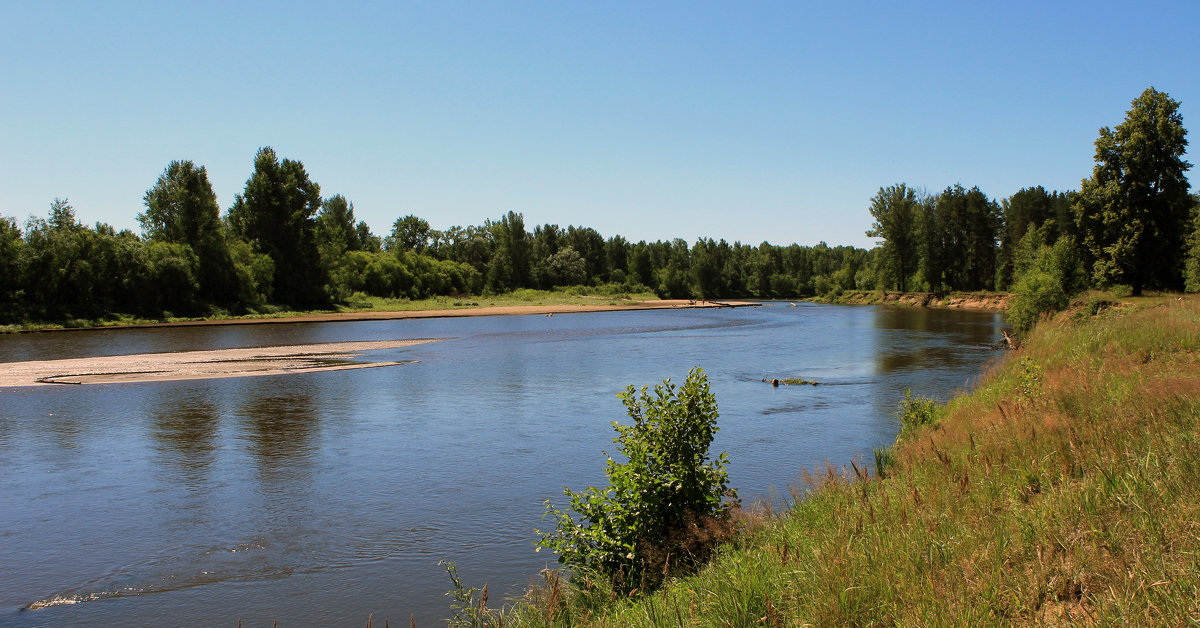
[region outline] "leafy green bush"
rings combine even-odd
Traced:
[[[684,384],[678,388],[667,379],[650,393],[644,386],[639,393],[630,385],[620,396],[634,425],[612,424],[619,435],[613,440],[627,461],[618,463],[609,456],[605,473],[611,485],[605,488],[590,487],[579,492],[563,489],[570,502],[569,511],[560,510],[547,503],[547,515],[555,518],[556,530],[541,533],[540,547],[551,549],[577,575],[591,572],[603,576],[618,591],[646,590],[657,586],[669,571],[691,565],[706,559],[719,542],[731,536],[729,516],[736,494],[727,487],[726,454],[710,459],[708,449],[716,432],[717,406],[702,369],[692,368]]]
[[[1060,280],[1043,270],[1034,268],[1020,277],[1015,287],[1015,296],[1007,312],[1007,320],[1016,330],[1023,331],[1031,329],[1043,314],[1062,310],[1069,304],[1069,298]]]
[[[923,426],[935,424],[939,418],[939,409],[935,401],[924,396],[913,396],[911,390],[906,390],[902,401],[896,414],[901,423],[901,434],[903,435]]]

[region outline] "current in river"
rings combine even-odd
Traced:
[[[971,385],[997,353],[1003,318],[993,313],[767,302],[759,307],[383,321],[137,329],[0,336],[0,362],[139,353],[368,340],[446,338],[440,342],[368,353],[361,360],[412,362],[390,367],[243,378],[0,389],[0,626],[131,625],[256,626],[363,625],[369,616],[401,625],[436,626],[449,615],[449,580],[438,560],[454,561],[465,585],[489,584],[492,603],[516,595],[555,559],[533,549],[547,499],[561,503],[563,486],[579,489],[604,483],[604,450],[614,451],[612,422],[627,420],[617,394],[629,386],[653,385],[668,377],[680,383],[694,365],[706,370],[721,413],[712,453],[728,452],[730,481],[746,503],[759,499],[786,501],[806,470],[872,460],[872,450],[892,442],[899,428],[893,413],[906,388],[942,401]],[[762,379],[803,378],[821,385],[772,387]]]

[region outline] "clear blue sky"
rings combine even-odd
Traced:
[[[250,175],[255,151],[263,145],[303,162],[325,196],[343,193],[378,235],[397,217],[413,212],[437,228],[480,223],[510,210],[524,213],[526,224],[577,224],[636,240],[709,237],[746,242],[870,245],[868,199],[882,186],[903,181],[935,192],[959,181],[999,200],[1028,185],[1073,190],[1090,173],[1098,127],[1120,124],[1132,98],[1151,85],[1180,101],[1185,125],[1200,130],[1200,2],[955,3],[547,2],[308,3],[304,2],[0,2],[0,214],[12,217],[44,216],[54,197],[70,198],[81,221],[135,229],[143,195],[172,159],[189,159],[207,168],[221,207],[227,209]]]

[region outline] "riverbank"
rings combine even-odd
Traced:
[[[867,462],[814,474],[787,511],[760,519],[698,575],[673,580],[660,593],[634,601],[616,601],[596,581],[581,592],[554,578],[503,617],[504,626],[595,625],[647,626],[680,625],[860,625],[1101,624],[1184,625],[1200,616],[1200,350],[1200,297],[1189,296],[1167,302],[1148,300],[1095,312],[1076,308],[1041,324],[1001,363],[984,374],[975,390],[938,409],[934,425],[906,430],[895,445]]]
[[[348,308],[334,311],[282,312],[234,317],[197,318],[156,320],[75,321],[69,325],[53,324],[40,324],[0,326],[0,333],[56,332],[95,329],[135,329],[140,328],[331,322],[413,319],[472,316],[547,315],[593,312],[694,308],[755,307],[757,303],[742,301],[721,301],[650,299],[622,299],[584,296],[566,298],[566,302],[550,302],[514,303],[502,297],[476,297],[453,300],[444,297],[419,301],[398,301],[382,302],[378,309]]]
[[[942,307],[946,308],[988,311],[1006,311],[1014,295],[1007,293],[979,292],[953,292],[943,295],[925,292],[867,291],[847,291],[836,297],[828,299],[820,299],[821,302],[850,305],[886,305],[916,307]]]

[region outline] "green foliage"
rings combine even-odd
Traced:
[[[998,205],[987,198],[977,186],[967,190],[960,185],[953,185],[926,204],[924,231],[925,276],[931,290],[994,290],[997,264],[997,243],[1002,219]]]
[[[1073,207],[1083,235],[1083,242],[1095,259],[1092,269],[1096,281],[1103,284],[1129,283],[1134,295],[1141,295],[1143,288],[1183,288],[1183,245],[1191,203],[1185,173],[1191,165],[1182,159],[1187,149],[1186,133],[1178,110],[1180,103],[1150,87],[1133,101],[1124,121],[1114,129],[1103,127],[1095,144],[1095,164],[1092,177],[1084,180]]]
[[[272,291],[274,300],[290,306],[314,306],[326,303],[328,299],[325,289],[326,279],[317,247],[314,218],[321,206],[320,187],[310,179],[301,162],[288,159],[279,160],[273,148],[264,147],[256,154],[253,175],[247,180],[244,193],[237,196],[227,216],[233,233],[252,244],[256,251],[268,255],[275,264]]]
[[[21,282],[20,265],[23,254],[24,243],[22,239],[20,230],[12,219],[0,215],[0,321],[14,319],[20,307],[22,280]]]
[[[1007,322],[1019,331],[1027,331],[1035,325],[1042,315],[1062,310],[1069,304],[1069,297],[1063,289],[1061,282],[1044,270],[1034,269],[1022,275],[1015,285],[1015,296],[1007,312]]]
[[[1187,243],[1187,252],[1185,262],[1185,289],[1189,292],[1200,292],[1200,195],[1192,195],[1192,226]]]
[[[552,550],[575,574],[597,573],[621,592],[656,587],[670,567],[684,567],[705,559],[715,544],[705,535],[726,525],[732,504],[725,497],[737,497],[727,486],[726,454],[710,459],[708,449],[716,432],[717,406],[702,369],[693,368],[681,388],[667,380],[650,392],[644,386],[639,393],[631,385],[620,395],[633,425],[612,424],[618,435],[614,440],[625,463],[608,458],[605,472],[610,486],[575,492],[565,488],[570,510],[560,510],[547,503],[547,516],[554,518],[556,529],[542,534],[538,545]]]
[[[911,390],[906,389],[902,400],[897,410],[896,415],[901,424],[901,436],[906,435],[919,428],[936,424],[940,416],[940,409],[935,401],[925,396],[913,396]]]
[[[197,167],[192,161],[172,161],[144,196],[145,211],[137,216],[145,235],[150,241],[188,245],[196,255],[197,266],[194,290],[202,300],[229,303],[231,294],[237,292],[236,279],[216,198],[204,167]]]
[[[587,274],[584,260],[572,246],[565,246],[545,259],[545,273],[550,285],[573,285],[582,284],[586,279]]]
[[[486,583],[482,590],[475,587],[464,587],[458,574],[456,565],[452,562],[440,559],[439,565],[446,569],[453,586],[446,595],[452,599],[451,608],[453,615],[446,623],[452,628],[500,628],[502,621],[497,614],[487,608],[488,594]]]
[[[895,465],[895,456],[892,447],[888,446],[873,448],[875,471],[876,478],[886,478],[889,474],[889,470]]]
[[[391,233],[384,240],[383,246],[385,250],[398,252],[413,251],[420,253],[425,251],[429,244],[431,232],[429,222],[413,215],[408,215],[396,220],[393,225]]]
[[[1019,244],[1015,259],[1015,269],[1018,274],[1014,290],[1015,296],[1007,313],[1007,321],[1018,331],[1028,331],[1043,315],[1065,309],[1070,301],[1070,297],[1085,288],[1085,275],[1077,253],[1074,238],[1070,236],[1061,237],[1053,246],[1041,245],[1043,229],[1034,228],[1028,231]]]
[[[875,221],[865,235],[884,239],[881,250],[876,259],[878,274],[885,278],[884,286],[902,291],[908,291],[908,279],[915,271],[919,260],[921,231],[920,226],[922,207],[916,191],[901,183],[881,189],[871,200],[870,212]]]
[[[497,222],[489,222],[485,224],[492,246],[492,254],[486,270],[486,284],[488,289],[494,292],[501,292],[518,288],[532,287],[532,280],[529,237],[525,229],[523,215],[510,211]]]
[[[1043,368],[1031,358],[1027,356],[1023,356],[1019,362],[1019,367],[1018,376],[1019,384],[1017,390],[1018,398],[1026,401],[1038,398],[1042,393]]]

